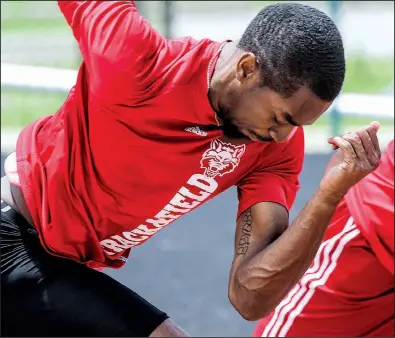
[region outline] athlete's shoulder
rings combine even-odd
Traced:
[[[167,40],[166,53],[161,53],[160,55],[165,56],[161,60],[165,73],[163,77],[169,79],[170,74],[173,84],[184,85],[195,82],[195,77],[201,75],[203,70],[206,71],[207,65],[218,49],[221,43],[208,39],[201,39],[199,40],[192,37],[184,37],[176,39]]]
[[[295,171],[300,172],[302,168],[304,159],[305,149],[304,134],[304,130],[302,126],[298,127],[295,127],[290,135],[285,142],[279,144],[280,149],[279,150],[280,161],[286,163],[290,169],[297,170]]]

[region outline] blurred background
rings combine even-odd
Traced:
[[[237,201],[235,191],[232,189],[178,221],[142,247],[135,250],[127,266],[121,271],[106,272],[143,295],[167,312],[193,335],[207,336],[212,335],[231,336],[250,335],[253,325],[241,319],[232,308],[227,299],[227,276],[232,257],[233,235]],[[394,136],[394,1],[299,1],[318,8],[331,15],[339,27],[344,40],[347,59],[346,78],[342,93],[329,110],[316,124],[306,129],[306,159],[301,179],[302,187],[290,217],[295,216],[314,191],[324,170],[329,151],[326,145],[326,137],[368,123],[373,119],[381,122],[380,139],[383,146]],[[20,129],[40,116],[55,113],[62,103],[69,89],[74,83],[76,72],[81,61],[79,52],[70,30],[59,11],[55,1],[1,1],[1,124],[2,164],[5,155],[15,148],[15,141]],[[208,37],[216,40],[237,39],[259,10],[275,1],[136,1],[140,12],[161,32],[169,38],[191,35],[196,38]],[[227,214],[220,214],[217,210],[232,210]],[[0,170],[3,176],[3,163]]]

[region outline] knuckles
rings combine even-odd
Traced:
[[[343,138],[350,141],[359,141],[361,140],[358,134],[356,133],[351,133],[344,135]]]
[[[378,146],[378,141],[376,137],[371,137],[369,128],[365,128],[363,129],[340,136],[341,140],[337,138],[336,142],[340,149],[339,149],[337,157],[339,161],[337,169],[343,172],[344,176],[342,177],[345,183],[351,186],[356,183],[375,170],[379,166],[381,157],[381,152]],[[372,129],[372,134],[377,132]],[[343,151],[343,155],[339,153]]]
[[[349,142],[348,142],[344,144],[344,150],[351,152],[353,152],[353,147],[351,143]],[[348,141],[347,139],[344,140]]]
[[[348,172],[351,172],[357,175],[362,175],[367,174],[375,170],[379,165],[380,161],[378,158],[366,159],[362,160],[356,157],[352,157],[352,158],[345,159],[345,167]]]

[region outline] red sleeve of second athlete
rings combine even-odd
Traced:
[[[351,189],[345,197],[349,210],[361,232],[367,241],[380,262],[389,271],[394,275],[394,141],[392,140],[383,154],[378,168],[366,177]]]
[[[238,185],[238,192],[239,204],[237,217],[248,208],[257,203],[262,202],[274,202],[282,205],[289,211],[293,205],[299,186],[299,175],[302,169],[304,157],[304,133],[302,127],[297,127],[284,144],[273,144],[273,158],[266,160],[263,166],[262,170],[252,172],[240,181]]]
[[[58,1],[59,6],[77,41],[85,64],[89,73],[89,86],[94,93],[104,100],[111,95],[111,101],[121,103],[127,100],[132,100],[141,96],[141,92],[154,81],[153,77],[154,69],[159,57],[163,57],[166,52],[166,40],[139,14],[133,1]]]

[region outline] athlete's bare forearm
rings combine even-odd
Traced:
[[[291,225],[281,236],[265,249],[241,266],[237,275],[238,284],[240,289],[239,296],[250,298],[250,303],[246,308],[250,314],[245,314],[246,319],[253,320],[264,317],[279,303],[302,276],[315,256],[331,218],[339,201],[331,199],[318,189],[314,197],[310,200]],[[254,219],[251,223],[254,227]]]
[[[230,300],[243,317],[249,320],[256,320],[269,314],[281,300],[298,281],[311,263],[318,249],[335,209],[350,187],[357,183],[378,167],[381,154],[377,137],[378,123],[374,122],[368,126],[360,128],[357,132],[347,134],[341,137],[330,138],[327,142],[342,150],[335,153],[332,158],[331,165],[320,182],[320,186],[316,193],[290,226],[281,235],[277,235],[287,222],[285,208],[267,203],[262,203],[252,207],[251,233],[251,238],[246,241],[252,245],[244,253],[243,258],[237,257],[237,250],[232,266],[229,291]],[[240,238],[242,234],[241,223],[237,227],[236,233]]]

